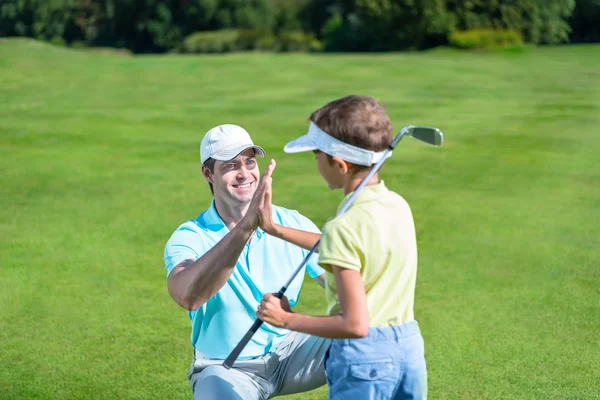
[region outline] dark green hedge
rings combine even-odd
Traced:
[[[125,48],[135,52],[195,51],[232,51],[236,49],[257,49],[283,51],[309,50],[342,51],[381,51],[428,48],[446,44],[453,33],[481,29],[507,29],[518,33],[525,43],[539,44],[575,41],[588,42],[600,40],[600,0],[524,0],[514,1],[490,0],[189,0],[0,0],[0,36],[26,36],[68,45],[75,43],[79,46],[107,46]],[[236,40],[231,39],[233,29],[239,33]],[[198,37],[197,32],[207,32]]]

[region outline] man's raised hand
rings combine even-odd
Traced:
[[[257,189],[254,194],[243,221],[248,229],[255,230],[259,225],[259,208],[263,205],[265,194],[270,188],[272,183],[272,179],[271,177],[276,165],[275,160],[271,160],[262,175]]]

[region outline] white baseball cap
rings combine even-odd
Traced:
[[[239,126],[231,124],[224,124],[210,129],[205,135],[201,142],[200,149],[200,156],[202,165],[209,158],[221,161],[227,161],[231,160],[244,151],[250,148],[254,148],[256,156],[265,157],[265,151],[260,147],[255,145],[247,131]]]

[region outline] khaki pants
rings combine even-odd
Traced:
[[[318,388],[326,383],[324,364],[325,355],[329,347],[331,340],[295,332],[291,332],[285,340],[274,350],[263,356],[248,360],[240,360],[235,362],[232,368],[228,370],[222,366],[223,360],[210,359],[196,351],[194,360],[189,370],[188,375],[195,400],[258,400],[269,399],[277,396],[303,392]]]

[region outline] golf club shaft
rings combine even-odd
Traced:
[[[256,319],[251,327],[225,360],[223,364],[224,368],[230,369],[233,364],[239,355],[253,336],[258,330],[263,323],[263,321],[259,319]],[[282,287],[278,293],[275,296],[282,299],[286,287]]]
[[[264,321],[256,319],[251,327],[225,360],[223,366],[228,369],[230,368],[241,353],[247,344],[258,330]],[[275,297],[282,298],[287,288],[306,264],[310,257],[316,250],[320,242],[320,238],[307,255],[288,281],[287,281],[285,285],[280,288],[279,292],[275,294]]]
[[[368,183],[372,177],[376,174],[390,154],[394,149],[405,133],[410,127],[402,129],[385,152],[383,156],[375,165],[368,174],[361,182],[336,216],[343,214],[352,204],[357,196]],[[248,331],[224,361],[223,366],[228,369],[231,368],[234,363],[252,337],[259,329],[264,321],[257,319]],[[291,277],[275,296],[279,298],[282,298],[287,288],[306,264],[308,260],[318,247],[320,243],[320,238],[304,259],[298,268],[296,269]]]

